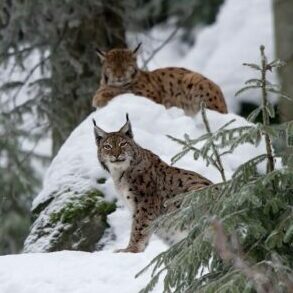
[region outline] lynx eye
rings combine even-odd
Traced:
[[[113,148],[112,147],[110,144],[107,144],[103,145],[103,147],[105,150],[109,150]]]
[[[121,147],[125,147],[127,144],[127,142],[122,142],[118,145]]]

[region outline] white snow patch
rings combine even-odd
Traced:
[[[2,256],[0,259],[1,264],[0,269],[0,292],[3,293],[117,293],[136,293],[146,285],[150,276],[148,272],[137,278],[133,276],[149,263],[149,260],[156,256],[163,248],[161,243],[153,242],[145,253],[135,254],[128,253],[120,254],[116,254],[109,251],[104,251],[93,253],[66,251],[43,254],[27,254]],[[160,293],[163,291],[161,283],[153,292]]]

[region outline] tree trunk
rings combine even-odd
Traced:
[[[274,0],[274,11],[275,33],[275,39],[276,53],[277,57],[286,62],[286,65],[279,70],[279,74],[281,85],[282,92],[287,95],[291,98],[293,98],[293,84],[292,80],[293,70],[293,27],[292,23],[293,7],[293,0]],[[289,165],[293,165],[292,156],[293,152],[291,135],[287,133],[284,138],[279,140],[280,150],[283,155],[285,155],[284,163]],[[279,107],[280,119],[284,122],[293,120],[293,102],[283,98],[281,98],[279,102]]]
[[[101,2],[101,10],[82,20],[77,27],[68,27],[59,33],[60,37],[60,42],[55,48],[51,48],[52,58],[51,57],[52,75],[52,97],[48,107],[48,114],[52,129],[53,146],[52,153],[54,156],[70,133],[92,110],[91,101],[93,95],[99,85],[100,71],[100,64],[95,53],[95,46],[105,49],[116,47],[123,47],[126,45],[125,40],[125,34],[122,17],[121,17],[123,9],[119,6],[119,2],[103,0]]]
[[[292,22],[293,8],[293,0],[274,0],[274,11],[275,33],[275,37],[276,51],[277,57],[286,62],[286,66],[279,70],[279,75],[281,83],[282,91],[287,95],[293,98],[293,84],[292,80],[293,70],[293,26]],[[285,99],[281,99],[279,105],[280,113],[280,117],[282,121],[288,121],[293,120],[293,102]]]

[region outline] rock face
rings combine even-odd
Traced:
[[[96,246],[103,235],[105,230],[108,226],[107,221],[107,215],[115,210],[115,203],[106,201],[101,191],[97,190],[92,190],[82,194],[73,193],[70,189],[61,194],[54,194],[54,197],[39,205],[32,211],[35,219],[30,234],[25,242],[24,248],[24,252],[50,252],[64,250],[69,250],[92,251],[96,250]],[[60,201],[61,198],[66,198],[66,201]]]

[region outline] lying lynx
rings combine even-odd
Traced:
[[[128,49],[113,49],[105,53],[99,50],[97,52],[102,62],[102,75],[100,87],[93,98],[92,105],[95,107],[103,107],[113,98],[118,95],[125,93],[130,93],[147,97],[153,101],[162,104],[167,108],[174,106],[182,108],[187,115],[194,116],[199,110],[201,101],[205,102],[207,108],[223,113],[227,113],[227,108],[223,94],[219,86],[199,73],[193,72],[184,68],[179,68],[173,67],[158,69],[150,72],[142,70],[138,68],[136,58],[140,44],[136,49],[132,51]]]
[[[98,158],[102,166],[111,174],[116,188],[131,211],[133,215],[133,220],[129,244],[127,248],[118,250],[117,252],[131,252],[135,253],[144,251],[152,232],[150,228],[152,222],[165,212],[173,210],[180,207],[180,202],[177,200],[173,205],[166,205],[167,200],[179,194],[211,185],[212,183],[207,179],[194,172],[181,169],[169,166],[156,155],[150,151],[142,148],[133,140],[133,135],[130,122],[127,115],[127,122],[119,131],[107,133],[96,125],[94,120],[94,130],[96,142],[98,149]]]

